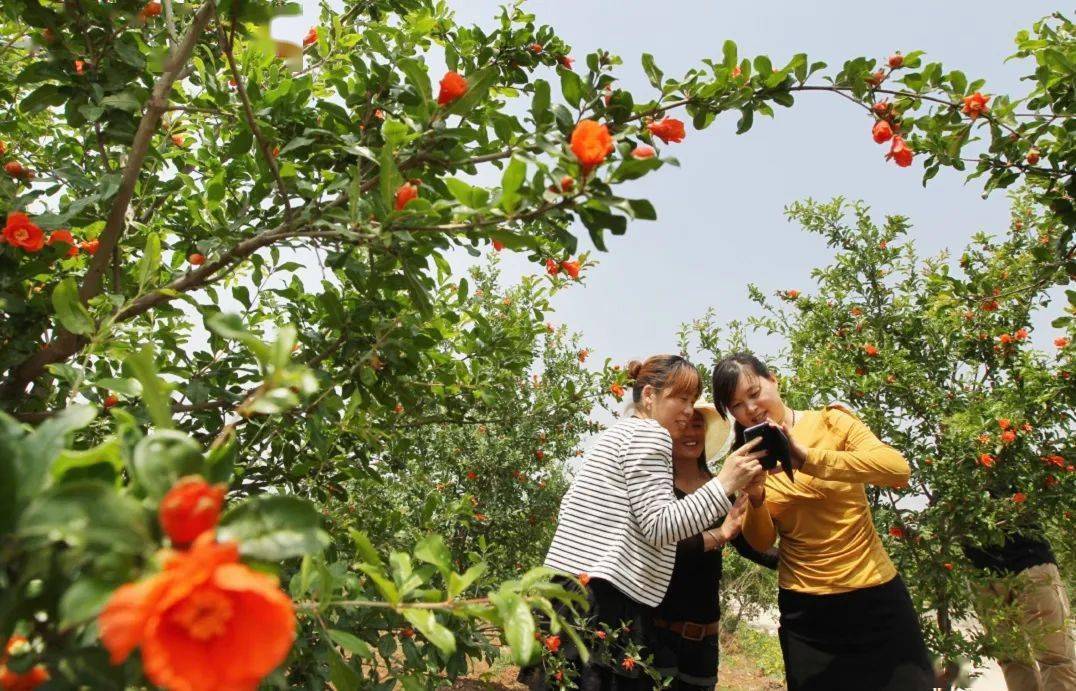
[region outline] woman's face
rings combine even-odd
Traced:
[[[759,424],[769,419],[776,422],[782,420],[784,415],[784,404],[780,396],[776,380],[772,377],[762,377],[745,367],[741,371],[736,390],[728,404],[729,411],[738,423],[745,428]]]
[[[644,399],[650,398],[647,405],[649,416],[667,429],[675,442],[683,433],[689,424],[694,413],[694,405],[696,397],[691,393],[666,392],[647,386],[643,393]]]
[[[695,410],[689,422],[679,437],[674,437],[673,452],[673,461],[680,461],[689,460],[696,461],[700,456],[704,448],[705,434],[705,421],[701,413]]]

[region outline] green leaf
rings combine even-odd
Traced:
[[[21,452],[16,459],[16,467],[19,504],[24,505],[34,497],[44,484],[53,461],[63,450],[67,444],[68,435],[87,426],[96,418],[98,411],[96,407],[87,405],[70,406],[42,423],[30,434],[25,437],[19,447]]]
[[[380,556],[367,535],[363,532],[352,528],[349,532],[360,556],[365,562],[376,565],[381,565],[382,561]]]
[[[56,286],[52,294],[52,304],[57,317],[64,328],[72,333],[80,335],[87,335],[95,332],[95,324],[90,314],[80,299],[74,277],[67,277]]]
[[[395,195],[403,180],[396,166],[392,148],[387,145],[383,145],[380,151],[379,160],[380,171],[379,176],[379,186],[381,199],[384,209],[389,210],[394,209]]]
[[[448,598],[455,598],[464,592],[483,574],[486,569],[486,563],[479,563],[468,568],[466,572],[461,575],[454,572],[449,574],[448,587]]]
[[[138,270],[139,280],[139,285],[144,287],[152,276],[154,276],[160,267],[161,259],[161,244],[159,235],[156,233],[150,233],[147,237],[143,256],[140,261]]]
[[[141,395],[142,391],[142,387],[139,381],[133,378],[102,378],[93,381],[92,385],[110,392],[116,392],[131,397],[137,397]]]
[[[442,574],[447,575],[452,572],[452,556],[440,535],[429,535],[417,544],[414,553],[415,558],[435,566]]]
[[[450,655],[456,651],[456,641],[453,632],[438,621],[433,611],[426,609],[418,609],[406,608],[402,610],[403,616],[419,631],[445,655]]]
[[[153,502],[158,502],[180,478],[190,475],[203,475],[205,464],[201,446],[185,433],[176,430],[165,429],[154,431],[139,441],[134,450],[132,460],[133,474]]]
[[[416,59],[410,58],[401,58],[396,61],[396,63],[406,76],[408,81],[419,93],[424,103],[428,103],[431,99],[431,86],[427,70],[424,63]]]
[[[237,437],[233,428],[229,427],[225,441],[211,448],[206,456],[205,469],[205,479],[211,483],[230,483],[238,453]]]
[[[68,96],[58,87],[52,84],[45,84],[33,91],[20,102],[19,107],[20,111],[26,114],[33,114],[41,111],[47,108],[63,105],[67,100]]]
[[[277,387],[267,391],[263,392],[256,396],[253,401],[245,405],[245,410],[255,413],[267,415],[276,415],[296,407],[300,402],[298,396],[288,387]]]
[[[298,556],[320,552],[329,542],[328,537],[320,527],[321,518],[316,508],[309,501],[293,496],[264,495],[251,498],[229,510],[221,519],[217,539],[236,541],[240,546],[240,553],[248,557],[274,562]]]
[[[111,438],[94,447],[84,450],[64,450],[52,463],[50,471],[55,482],[59,483],[71,478],[86,479],[93,477],[113,483],[121,474],[124,466],[121,445],[119,439]]]
[[[536,626],[531,612],[526,603],[519,594],[508,590],[503,587],[499,591],[491,593],[489,597],[490,601],[496,608],[505,632],[506,640],[511,648],[513,661],[518,665],[525,666],[531,662],[536,652],[535,639]]]
[[[534,93],[531,109],[532,116],[536,125],[541,125],[549,121],[551,117],[549,109],[551,101],[550,87],[547,81],[539,79],[533,83]]]
[[[516,207],[520,198],[519,191],[525,179],[526,173],[526,165],[522,160],[514,158],[506,168],[502,178],[502,193],[500,202],[500,206],[508,212],[511,213]]]
[[[360,679],[357,673],[343,659],[334,648],[329,657],[329,674],[332,687],[338,691],[357,691],[360,686]]]
[[[64,593],[59,602],[60,628],[70,628],[76,625],[87,623],[95,619],[112,593],[117,588],[116,584],[82,575]]]
[[[336,643],[353,654],[368,660],[373,659],[373,651],[367,643],[353,634],[343,631],[335,629],[329,629],[328,632],[331,639]]]
[[[145,513],[139,503],[131,497],[120,494],[111,486],[97,481],[81,481],[55,486],[44,492],[29,505],[20,518],[18,532],[25,540],[41,540],[47,542],[63,542],[76,550],[102,553],[142,554],[149,545],[149,535]]]
[[[152,345],[148,344],[139,351],[129,356],[125,363],[140,383],[142,388],[142,400],[151,418],[156,426],[163,429],[169,429],[173,427],[171,415],[171,403],[169,395],[172,386],[158,375]]]
[[[752,108],[746,108],[741,111],[741,118],[738,120],[737,125],[736,134],[742,134],[748,131],[752,127],[754,112]]]
[[[18,512],[17,496],[19,484],[18,471],[18,457],[21,453],[21,439],[24,435],[21,427],[18,422],[6,414],[0,412],[0,539],[14,527]]]
[[[657,157],[646,159],[628,159],[623,161],[614,171],[610,177],[611,181],[618,182],[636,179],[660,167],[662,163]]]
[[[362,571],[374,582],[383,597],[391,603],[396,604],[400,602],[400,594],[394,582],[385,576],[382,566],[366,563],[355,564],[355,567]]]
[[[731,70],[736,66],[738,58],[737,51],[737,46],[735,42],[731,40],[726,40],[723,45],[723,65]]]
[[[651,85],[655,88],[660,89],[662,84],[663,72],[657,67],[651,54],[647,53],[643,53],[641,59],[644,71]]]
[[[573,71],[567,70],[560,70],[561,89],[563,96],[566,102],[574,107],[578,107],[584,95],[584,86],[579,75]]]
[[[139,99],[129,92],[125,91],[104,97],[99,103],[104,106],[118,109],[132,113],[137,113],[141,111],[142,105]]]

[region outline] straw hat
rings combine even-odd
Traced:
[[[718,412],[714,406],[710,404],[700,402],[695,404],[695,410],[703,415],[705,427],[704,449],[707,462],[711,462],[717,457],[728,450],[731,445],[731,426],[728,420]]]
[[[291,72],[294,73],[301,71],[303,67],[303,48],[298,44],[288,41],[276,39],[274,43],[277,58],[282,59]]]

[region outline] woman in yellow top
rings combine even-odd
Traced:
[[[752,548],[765,552],[778,538],[780,637],[789,691],[923,691],[934,688],[934,675],[918,619],[906,587],[889,558],[874,527],[864,485],[905,486],[911,470],[902,454],[882,442],[847,409],[834,405],[823,410],[795,411],[782,402],[776,380],[764,363],[750,354],[733,354],[715,365],[712,390],[717,410],[734,418],[737,445],[743,441],[743,429],[766,422],[780,426],[789,438],[795,479],[775,471],[749,487],[750,502],[742,532]]]

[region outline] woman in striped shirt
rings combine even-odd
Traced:
[[[747,445],[728,457],[719,474],[679,501],[675,495],[671,457],[673,438],[678,437],[691,421],[702,386],[697,369],[683,357],[662,354],[628,365],[634,411],[598,436],[585,455],[583,464],[561,504],[558,526],[544,563],[572,575],[587,573],[591,620],[596,631],[622,632],[639,647],[649,639],[654,607],[663,600],[672,574],[678,541],[703,532],[733,508],[732,496],[763,473],[758,454]],[[637,689],[650,687],[650,680],[637,669],[634,656],[626,656],[622,645],[616,644],[610,656],[594,655],[589,664],[578,669],[579,678],[571,680],[583,689]]]

